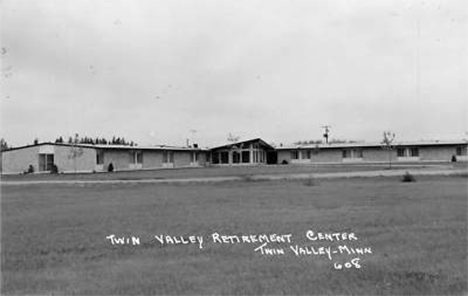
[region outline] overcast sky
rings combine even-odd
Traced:
[[[203,146],[225,143],[229,132],[244,139],[259,136],[270,142],[289,144],[295,141],[321,138],[323,124],[331,125],[331,138],[352,140],[380,141],[384,130],[395,131],[398,140],[443,139],[468,138],[468,4],[467,0],[421,1],[396,0],[388,1],[362,0],[293,1],[191,0],[180,1],[110,0],[2,0],[1,5],[1,136],[14,145],[29,144],[36,137],[43,141],[51,141],[60,135],[123,136],[140,144],[163,144],[184,145],[187,138],[193,138]]]

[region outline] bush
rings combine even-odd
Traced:
[[[402,180],[402,182],[416,182],[416,181],[413,175],[412,175],[408,172],[407,172],[403,175]]]
[[[112,163],[111,162],[108,166],[107,171],[109,172],[113,172],[114,171],[114,167]]]
[[[51,174],[58,174],[58,168],[56,164],[53,164],[51,171]]]
[[[288,161],[286,160],[284,160],[280,163],[283,165],[287,165],[288,163]]]
[[[34,173],[34,168],[32,164],[30,164],[26,173]]]

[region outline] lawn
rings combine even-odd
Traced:
[[[44,173],[40,174],[12,175],[2,175],[2,181],[23,181],[54,180],[131,180],[154,179],[192,178],[215,177],[240,176],[247,176],[263,174],[269,175],[286,174],[308,174],[365,171],[388,170],[388,164],[384,163],[380,164],[342,164],[326,165],[322,164],[296,165],[267,165],[251,166],[211,167],[187,168],[122,171],[110,173],[80,173],[54,174]],[[449,163],[417,163],[392,163],[392,169],[463,169],[467,169],[467,162]]]
[[[339,294],[434,295],[467,294],[467,177],[449,177],[417,177],[416,183],[403,183],[397,178],[364,178],[321,180],[312,184],[305,181],[253,181],[192,184],[99,184],[2,186],[1,205],[1,258],[2,294],[116,295],[195,294],[253,295],[266,294],[308,295]],[[331,260],[321,255],[295,256],[287,244],[270,244],[288,250],[285,255],[263,255],[255,250],[259,243],[219,244],[210,240],[213,233],[230,235],[279,234],[292,234],[292,245],[323,247],[345,244],[354,247],[371,247],[372,253],[359,256],[361,268],[335,269],[334,263],[356,257],[340,255]],[[160,234],[183,236],[204,236],[203,250],[196,245],[162,245],[153,237]],[[355,233],[359,241],[309,241],[305,235],[308,230],[326,232]],[[105,237],[109,235],[140,237],[141,245],[113,245]]]

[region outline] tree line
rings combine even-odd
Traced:
[[[68,137],[67,141],[61,136],[58,137],[55,141],[55,143],[80,144],[90,144],[94,145],[98,144],[105,145],[116,145],[133,146],[137,146],[137,144],[133,141],[127,141],[124,137],[120,137],[114,136],[111,139],[107,139],[103,137],[94,137],[96,138],[85,136],[80,138],[77,134],[74,138],[70,136],[71,137]]]
[[[85,136],[81,136],[75,135],[75,137],[69,137],[65,141],[64,137],[60,136],[55,139],[54,143],[61,144],[80,144],[103,145],[115,145],[134,146],[138,144],[133,141],[129,141],[122,137],[113,136],[110,140],[103,137],[94,137],[96,138]],[[9,145],[5,139],[1,137],[0,142],[0,151],[4,151],[13,148],[13,146]],[[34,146],[35,145],[39,144],[39,139],[35,138],[33,142]]]
[[[321,144],[325,143],[321,140],[306,140],[302,141],[298,141],[293,143],[293,144],[298,145],[310,145],[317,144]],[[348,140],[332,139],[327,143],[332,144],[336,144],[353,143],[358,143],[358,141]]]

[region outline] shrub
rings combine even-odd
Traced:
[[[413,175],[412,175],[408,172],[407,172],[403,175],[402,180],[402,182],[414,182],[416,181]]]
[[[280,163],[283,165],[287,165],[288,163],[288,161],[286,160],[284,160]]]
[[[53,164],[51,171],[51,174],[58,174],[58,168],[56,164]]]
[[[30,164],[28,168],[27,173],[34,173],[34,168],[32,164]]]
[[[107,171],[109,172],[113,172],[114,170],[113,162],[112,164],[111,162],[108,166]]]

